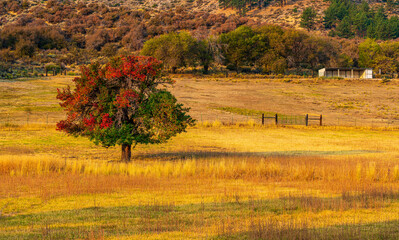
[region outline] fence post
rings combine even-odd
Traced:
[[[322,126],[322,115],[320,115],[320,126]]]
[[[264,125],[264,113],[262,113],[262,125]]]
[[[277,126],[278,124],[278,114],[276,112],[275,117],[275,122]]]
[[[305,121],[306,126],[308,126],[309,116],[310,115],[306,114]]]

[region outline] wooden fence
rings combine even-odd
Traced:
[[[306,114],[307,115],[288,115],[276,114],[273,116],[267,116],[264,114],[262,114],[262,125],[264,125],[266,119],[274,119],[275,124],[278,125],[278,124],[285,125],[304,125],[309,126],[310,122],[313,121],[318,121],[319,125],[322,126],[323,124],[323,116],[321,115],[318,116]]]

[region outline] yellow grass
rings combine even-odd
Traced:
[[[303,236],[309,239],[317,239],[323,236],[347,238],[353,234],[367,236],[366,226],[371,226],[377,236],[399,219],[399,165],[396,160],[398,154],[397,131],[389,129],[347,128],[323,127],[319,128],[260,126],[250,122],[231,125],[211,122],[199,124],[166,144],[154,146],[140,146],[135,150],[134,159],[131,163],[121,163],[109,155],[98,158],[92,157],[107,151],[93,145],[85,139],[69,138],[45,125],[17,126],[0,128],[1,145],[0,166],[0,208],[6,223],[0,229],[6,239],[17,234],[56,238],[61,235],[95,239],[135,239],[228,238],[262,238],[284,236],[289,239]],[[51,217],[29,224],[13,224],[9,221],[25,215],[38,216],[52,213]],[[76,146],[76,152],[64,152],[63,147],[65,137],[72,146]],[[119,214],[120,208],[126,208],[129,215]],[[30,149],[29,154],[19,154],[20,149]],[[119,148],[107,150],[114,155],[119,153]],[[40,139],[52,139],[50,147]],[[76,219],[70,217],[68,211],[76,211]],[[88,215],[87,221],[81,222],[78,217]],[[16,135],[20,144],[11,146]],[[321,229],[321,235],[314,229]]]
[[[54,122],[62,116],[62,112],[53,107],[56,103],[53,91],[69,82],[70,78],[52,79],[0,84],[8,95],[3,94],[0,110],[9,112],[17,120],[12,123],[1,121],[0,126],[0,239],[398,239],[397,229],[399,220],[399,130],[392,126],[341,127],[335,126],[319,127],[259,125],[257,121],[245,118],[238,121],[224,121],[205,118],[185,133],[175,137],[165,144],[137,146],[133,151],[132,163],[119,163],[120,147],[106,149],[96,146],[85,138],[73,138],[55,130]],[[32,122],[26,123],[26,105],[37,111],[51,110],[49,124],[44,117],[36,123]],[[271,82],[288,96],[288,90],[282,89],[282,85],[291,87],[296,91],[307,87],[329,89],[335,85],[304,84],[299,82],[292,86],[287,83]],[[322,90],[317,89],[307,93],[309,98]],[[194,112],[200,112],[193,101]],[[12,101],[17,94],[21,101]],[[199,105],[206,98],[198,97]],[[379,88],[378,83],[372,83],[372,87]],[[198,83],[203,87],[209,83],[203,82]],[[211,117],[214,110],[208,110]],[[190,80],[187,84],[195,84]]]
[[[219,158],[199,159],[193,157],[188,159],[172,161],[153,161],[145,163],[136,162],[126,163],[70,160],[58,158],[51,155],[36,155],[30,156],[2,155],[0,159],[0,175],[19,176],[38,176],[56,174],[101,175],[105,176],[112,175],[159,178],[189,178],[194,177],[220,179],[253,179],[273,181],[350,181],[395,182],[399,181],[399,165],[394,161],[388,161],[382,162],[377,166],[376,162],[367,158],[347,156],[339,160],[317,157],[266,157],[242,156],[231,157],[227,156]]]

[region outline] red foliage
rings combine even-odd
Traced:
[[[108,65],[107,67],[106,78],[110,79],[117,78],[127,77],[128,78],[134,79],[141,82],[145,81],[147,76],[155,76],[159,70],[161,63],[154,58],[150,57],[132,56],[122,57],[122,63],[116,66]]]
[[[86,128],[87,127],[90,131],[94,130],[96,124],[96,120],[94,116],[90,113],[90,118],[83,118],[83,122]]]
[[[119,109],[128,107],[132,107],[131,102],[135,101],[138,96],[138,94],[132,90],[131,89],[125,90],[124,89],[116,96],[116,100],[114,103]]]
[[[135,111],[139,107],[141,94],[141,86],[150,87],[158,84],[160,80],[165,81],[165,79],[160,78],[162,63],[154,58],[150,57],[136,56],[119,57],[102,68],[98,63],[81,68],[81,77],[74,78],[76,88],[73,92],[69,87],[58,91],[57,99],[63,101],[59,104],[67,111],[67,119],[59,122],[57,125],[57,130],[73,133],[91,134],[101,129],[108,129],[115,125],[119,126],[132,117]]]
[[[103,115],[101,125],[100,123],[100,128],[103,129],[105,129],[111,127],[113,122],[108,113],[107,113]]]

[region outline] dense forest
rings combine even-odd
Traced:
[[[330,33],[331,36],[337,35],[346,38],[351,38],[355,36],[363,38],[366,37],[385,40],[388,39],[394,39],[399,37],[399,18],[395,16],[388,18],[386,10],[382,6],[376,9],[372,9],[367,2],[363,1],[361,4],[357,4],[349,0],[331,0],[331,4],[325,12],[324,21],[324,27],[327,29],[333,29]],[[388,0],[387,8],[397,8],[399,2]]]
[[[359,4],[346,0],[332,0],[322,19],[323,25],[329,31],[328,35],[317,32],[311,32],[316,12],[311,9],[303,11],[302,24],[304,31],[268,24],[240,14],[230,15],[190,9],[177,6],[174,10],[154,11],[100,3],[86,3],[65,0],[61,1],[51,0],[35,4],[25,0],[0,0],[0,78],[7,78],[41,75],[48,71],[61,71],[94,61],[102,63],[113,56],[132,53],[154,56],[162,60],[167,68],[171,71],[218,71],[254,72],[272,74],[314,74],[317,69],[327,66],[360,67],[370,67],[381,69],[381,73],[392,74],[399,71],[398,43],[390,40],[399,37],[399,19],[395,16],[388,17],[387,10],[381,7],[373,8],[365,2]],[[271,3],[285,5],[286,1],[248,1],[244,1],[246,8],[265,8]],[[221,8],[237,7],[237,1],[220,1]],[[394,7],[397,2],[390,2]],[[382,42],[377,39],[387,40]]]

